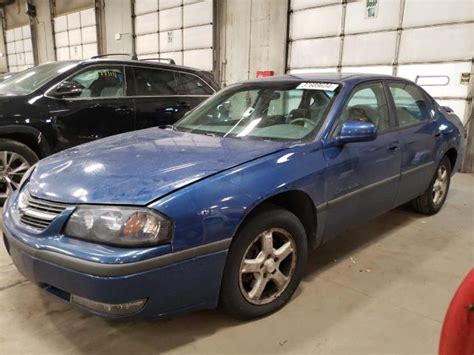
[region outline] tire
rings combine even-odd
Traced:
[[[449,190],[451,175],[451,167],[449,159],[445,156],[441,161],[438,166],[427,190],[420,196],[412,201],[413,206],[417,212],[428,215],[433,215],[440,211],[445,202]],[[442,193],[442,195],[437,195],[437,193]],[[440,177],[444,176],[444,178]]]
[[[223,277],[220,298],[220,305],[225,312],[237,319],[246,320],[262,317],[277,311],[287,303],[300,283],[306,265],[308,250],[308,245],[305,230],[299,219],[292,213],[284,209],[276,207],[271,207],[258,213],[246,221],[235,237],[229,251]],[[257,297],[259,293],[256,286],[260,281],[263,286],[261,296]],[[262,240],[270,241],[270,233],[272,237],[270,242],[265,249]],[[244,259],[253,263],[245,265]],[[270,247],[272,251],[270,254],[266,252]],[[258,264],[258,272],[254,271]],[[241,271],[248,267],[248,271]]]
[[[3,204],[10,193],[17,188],[23,175],[29,168],[39,160],[35,152],[25,144],[9,139],[0,139],[0,203]],[[5,166],[10,164],[9,168],[5,171]]]

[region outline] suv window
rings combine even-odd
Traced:
[[[92,69],[85,70],[76,75],[69,80],[82,86],[83,90],[79,97],[117,97],[124,96],[125,88],[124,72],[122,68],[90,68]]]
[[[134,68],[135,77],[136,95],[140,96],[167,95],[177,95],[177,89],[176,91],[177,84],[175,72],[167,70],[152,69],[146,68]]]
[[[424,97],[415,85],[407,83],[389,83],[388,85],[393,98],[398,119],[399,125],[401,127],[415,124],[428,119],[428,106]]]
[[[207,83],[206,83],[201,79],[195,75],[178,72],[177,75],[177,90],[178,94],[183,95],[209,95],[214,94],[212,90]]]
[[[352,120],[374,123],[373,124],[377,126],[379,133],[382,133],[390,128],[389,112],[382,83],[377,82],[360,86],[355,89],[342,112],[335,132],[339,132],[340,127],[345,121]]]

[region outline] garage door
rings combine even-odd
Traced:
[[[466,122],[472,99],[468,94],[468,81],[472,79],[472,59],[474,55],[474,2],[469,0],[456,1],[456,11],[452,11],[452,0],[436,0],[436,6],[428,6],[425,0],[358,1],[348,2],[337,0],[322,0],[317,2],[310,0],[292,0],[289,19],[288,60],[287,67],[290,72],[359,72],[397,75],[416,81],[435,97],[440,104],[450,106]]]
[[[34,66],[34,61],[31,30],[29,24],[24,26],[11,29],[5,31],[7,51],[7,59],[10,72],[17,72],[28,68]]]
[[[135,47],[137,55],[140,59],[161,57],[160,58],[172,58],[177,64],[195,67],[205,70],[212,71],[214,67],[213,48],[213,0],[136,0],[134,10],[135,20],[134,24],[135,32]]]
[[[98,54],[98,50],[97,35],[96,16],[94,7],[80,11],[77,11],[54,17],[54,35],[56,50],[56,54],[57,60],[68,60],[87,59]]]

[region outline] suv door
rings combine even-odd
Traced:
[[[162,68],[138,67],[133,67],[135,82],[135,100],[137,123],[137,129],[158,126],[162,126],[172,124],[184,116],[184,114],[195,107],[210,95],[214,91],[205,82],[195,75]]]
[[[342,226],[359,224],[391,209],[394,205],[400,173],[401,157],[398,132],[394,129],[394,120],[390,112],[383,83],[378,81],[362,84],[356,87],[347,101],[332,132],[331,137],[337,136],[343,123],[349,120],[355,120],[375,123],[378,128],[378,137],[373,141],[347,144],[324,149],[324,156],[327,162],[327,180],[326,184],[327,212],[325,227],[325,234],[332,236],[342,231]]]
[[[402,158],[400,185],[396,205],[401,205],[420,195],[428,187],[435,170],[436,153],[438,145],[441,144],[440,136],[441,136],[438,126],[431,116],[432,108],[429,101],[419,88],[412,83],[392,81],[387,83],[393,107],[396,113],[400,135]]]
[[[73,97],[55,98],[55,108],[51,112],[52,122],[56,129],[58,143],[55,149],[60,150],[90,141],[125,132],[135,130],[134,113],[134,103],[132,98],[127,97],[127,88],[124,67],[117,65],[105,65],[85,68],[66,79],[61,83],[70,82],[81,89],[79,94]]]

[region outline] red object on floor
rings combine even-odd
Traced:
[[[257,71],[256,73],[256,77],[259,78],[272,76],[274,75],[274,71]]]
[[[456,292],[453,298],[446,314],[440,338],[439,351],[440,355],[474,355],[474,269],[472,269],[462,283]]]

